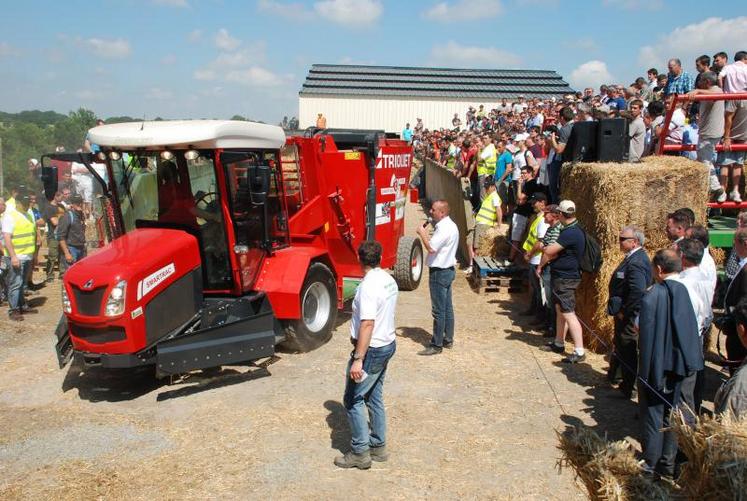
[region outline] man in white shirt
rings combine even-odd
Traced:
[[[388,363],[396,351],[395,330],[395,316],[398,288],[390,274],[380,268],[382,245],[375,241],[365,241],[358,248],[358,256],[365,275],[358,287],[352,304],[351,341],[354,346],[347,367],[344,403],[351,430],[351,451],[334,459],[334,463],[339,467],[369,469],[372,461],[385,461],[389,458],[386,449],[386,419],[383,401],[383,385]],[[368,407],[368,420],[365,414]]]
[[[697,240],[688,238],[681,241],[678,246],[678,251],[682,261],[682,270],[679,275],[679,281],[686,285],[697,297],[697,301],[691,297],[702,339],[711,326],[713,317],[712,306],[714,290],[708,279],[699,268],[705,251],[702,243]],[[703,395],[704,385],[704,370],[697,373],[693,395],[694,402],[686,402],[697,413],[699,413]]]
[[[443,347],[452,348],[454,339],[454,317],[452,301],[452,283],[455,277],[456,253],[459,241],[459,231],[457,226],[449,216],[449,204],[444,200],[438,200],[433,203],[430,212],[435,230],[429,239],[426,228],[427,222],[416,229],[428,253],[426,262],[429,268],[429,285],[432,304],[433,324],[433,331],[430,346],[418,354],[427,356],[441,354]]]
[[[715,262],[710,253],[708,229],[701,225],[696,225],[686,229],[686,238],[700,241],[703,246],[704,250],[702,259],[698,267],[706,279],[709,285],[709,290],[711,299],[709,302],[711,305],[717,284],[717,270]]]

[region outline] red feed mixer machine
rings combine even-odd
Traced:
[[[154,366],[159,376],[270,357],[279,343],[295,351],[309,351],[330,340],[337,313],[362,277],[356,249],[362,241],[375,239],[383,245],[382,267],[391,268],[401,290],[417,288],[423,271],[423,250],[418,239],[404,235],[404,217],[412,157],[412,147],[379,131],[310,129],[301,136],[287,137],[279,127],[249,122],[227,121],[160,121],[104,125],[90,129],[89,140],[99,148],[96,153],[51,154],[43,158],[43,179],[48,199],[57,189],[60,162],[77,162],[86,166],[98,187],[101,215],[110,243],[72,266],[65,275],[62,290],[63,315],[57,329],[57,351],[61,368],[75,355],[85,364],[116,368]]]

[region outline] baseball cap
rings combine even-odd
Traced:
[[[525,133],[519,133],[521,134],[517,134],[514,139],[517,141],[525,141],[529,136],[529,134]]]
[[[558,213],[560,212],[559,207],[557,204],[550,204],[552,205],[548,205],[544,208],[543,212],[547,212]]]
[[[71,204],[82,204],[83,202],[83,197],[78,194],[74,194],[70,197],[69,202]]]
[[[559,205],[558,208],[560,212],[567,215],[571,215],[575,214],[576,210],[575,203],[570,200],[562,200]]]
[[[534,192],[529,199],[529,202],[532,203],[538,201],[547,201],[547,197],[545,193],[541,192]]]
[[[483,186],[486,188],[494,184],[494,177],[491,175],[487,175],[483,181]]]

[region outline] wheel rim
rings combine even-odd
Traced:
[[[413,249],[411,260],[411,277],[414,282],[419,281],[422,273],[423,267],[423,260],[422,249],[416,245]]]
[[[331,299],[328,289],[321,282],[314,282],[306,291],[303,298],[302,307],[303,322],[306,328],[310,331],[315,333],[321,331],[327,323],[329,319]]]

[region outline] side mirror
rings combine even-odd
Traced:
[[[258,165],[260,166],[251,167],[249,171],[249,188],[250,202],[256,206],[265,205],[270,186],[270,181],[271,171],[269,165]]]
[[[43,185],[45,198],[49,201],[53,200],[55,194],[58,190],[58,170],[57,166],[52,165],[50,166],[42,167],[42,173],[41,177]]]

